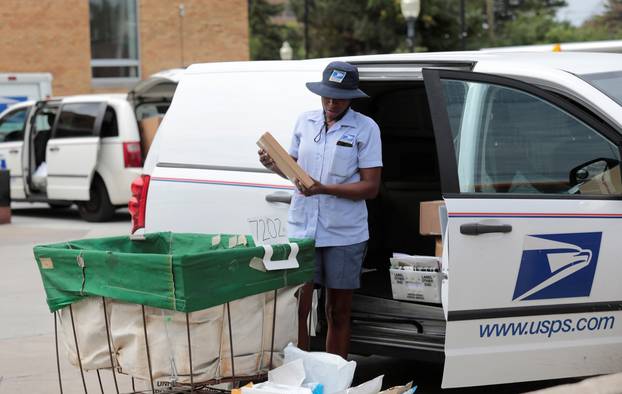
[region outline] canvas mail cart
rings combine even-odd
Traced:
[[[295,292],[302,283],[312,280],[314,267],[314,242],[308,239],[292,240],[287,244],[256,246],[249,235],[153,233],[138,241],[123,237],[90,239],[38,246],[33,249],[46,292],[48,306],[54,314],[56,354],[60,392],[64,392],[59,349],[64,348],[70,363],[79,368],[84,391],[88,392],[87,377],[96,372],[99,389],[103,393],[102,370],[112,377],[104,377],[114,392],[137,392],[137,384],[144,384],[147,392],[219,392],[214,386],[220,383],[257,379],[282,362],[282,351],[288,342],[297,342],[297,300]]]

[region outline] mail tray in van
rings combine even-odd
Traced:
[[[101,296],[132,303],[185,312],[192,312],[264,292],[303,283],[312,280],[314,269],[314,241],[310,239],[291,239],[289,244],[271,245],[272,261],[294,259],[298,261],[298,268],[269,271],[256,269],[256,263],[264,258],[266,251],[263,246],[256,246],[250,236],[223,234],[200,234],[162,232],[147,234],[144,240],[132,240],[127,236],[79,240],[33,247],[34,253],[42,278],[50,310],[55,311],[89,296]],[[296,256],[290,256],[294,243],[299,251]]]

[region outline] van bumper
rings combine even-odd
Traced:
[[[109,195],[110,200],[113,205],[127,205],[131,196],[131,183],[142,174],[142,168],[126,168],[113,175],[111,173],[111,179],[104,179]]]

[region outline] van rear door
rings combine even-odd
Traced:
[[[622,219],[622,180],[620,174],[620,134],[592,114],[556,95],[517,80],[472,72],[428,69],[423,72],[433,122],[442,178],[442,189],[449,216],[443,270],[447,278],[444,282],[445,308],[447,316],[443,388],[581,376],[617,372],[622,368],[622,301],[622,289],[618,282],[622,269],[618,259],[622,252],[619,230]]]
[[[55,121],[51,137],[47,144],[45,158],[47,162],[47,195],[48,199],[85,201],[90,199],[90,186],[97,162],[100,144],[100,130],[107,103],[97,102],[83,102],[81,103],[66,103],[62,105]]]
[[[291,139],[291,132],[299,114],[306,110],[315,109],[320,105],[319,98],[306,89],[304,82],[317,78],[321,65],[313,65],[311,70],[293,70],[289,63],[268,62],[264,63],[238,63],[221,70],[218,64],[197,66],[184,75],[176,91],[175,98],[158,131],[155,151],[150,151],[147,162],[150,167],[157,153],[157,162],[151,173],[145,219],[145,232],[162,231],[254,234],[266,242],[286,235],[289,202],[295,187],[289,181],[265,169],[259,162],[256,142],[265,131],[269,131],[286,149]]]

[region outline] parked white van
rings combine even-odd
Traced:
[[[169,106],[182,70],[170,70],[153,76],[137,85],[129,94],[109,94],[68,96],[63,98],[21,102],[10,107],[0,114],[0,155],[10,173],[11,196],[13,201],[46,202],[53,208],[64,207],[77,203],[80,214],[87,221],[104,221],[110,219],[117,207],[126,207],[131,195],[130,186],[132,181],[142,173],[143,153],[139,123],[143,119],[164,114]]]
[[[399,355],[444,360],[443,388],[602,374],[622,370],[622,263],[622,181],[619,168],[622,140],[622,55],[613,54],[559,53],[526,53],[506,54],[459,52],[455,53],[400,54],[342,58],[360,67],[361,89],[371,97],[353,102],[353,108],[375,119],[380,126],[384,166],[379,197],[368,202],[370,238],[361,287],[353,303],[352,352]],[[284,146],[288,146],[295,121],[300,112],[320,108],[320,99],[306,89],[305,82],[320,80],[322,70],[332,59],[204,64],[192,65],[183,76],[146,161],[142,177],[134,183],[131,207],[135,235],[153,231],[251,233],[249,223],[270,222],[262,236],[271,237],[284,233],[289,201],[294,190],[290,182],[264,169],[258,161],[256,141],[263,132],[270,131]],[[388,260],[393,252],[433,256],[435,240],[419,235],[419,202],[444,198],[448,213],[442,260],[442,305],[392,300]]]

